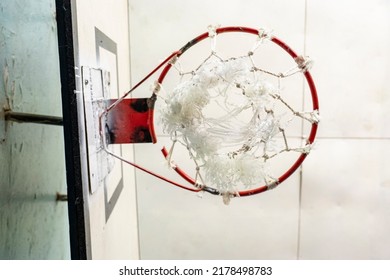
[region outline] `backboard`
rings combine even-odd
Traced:
[[[99,134],[99,115],[105,108],[110,99],[115,99],[130,87],[129,34],[127,1],[107,1],[101,0],[73,1],[57,0],[58,31],[60,46],[63,105],[64,125],[67,156],[69,208],[71,223],[71,235],[73,234],[72,258],[103,259],[138,258],[137,237],[137,226],[135,206],[134,173],[131,168],[124,166],[122,162],[111,157],[102,148],[101,138]],[[117,145],[109,145],[109,149],[122,156],[132,158],[132,149]],[[71,73],[66,76],[64,72]]]

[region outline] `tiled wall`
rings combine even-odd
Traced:
[[[352,259],[378,259],[390,257],[390,151],[390,130],[388,113],[390,112],[390,87],[388,82],[390,71],[390,56],[388,50],[390,46],[390,1],[342,1],[307,1],[307,52],[316,56],[316,64],[313,70],[321,97],[323,119],[321,126],[317,148],[311,155],[304,167],[299,258]]]
[[[389,156],[390,134],[388,113],[390,112],[390,88],[387,80],[390,68],[388,50],[390,46],[390,2],[381,0],[369,1],[342,0],[338,1],[301,0],[293,1],[271,1],[249,0],[242,1],[176,0],[159,1],[147,0],[143,1],[129,0],[130,16],[131,76],[133,83],[138,81],[163,59],[195,36],[206,31],[209,24],[238,25],[272,29],[275,35],[283,39],[299,53],[309,55],[315,62],[312,72],[319,94],[322,119],[315,148],[304,163],[301,175],[297,172],[278,188],[270,192],[247,198],[234,199],[227,208],[219,198],[206,195],[200,198],[191,193],[180,190],[141,172],[136,172],[136,183],[138,198],[139,228],[141,258],[148,259],[381,259],[390,257],[390,165]],[[169,138],[161,134],[156,145],[135,145],[135,161],[170,177],[175,178],[165,165],[159,150],[164,145],[169,146]],[[135,96],[149,96],[153,78],[137,92]]]

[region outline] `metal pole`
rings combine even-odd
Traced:
[[[61,126],[63,125],[63,119],[60,117],[33,114],[25,113],[14,112],[10,111],[5,111],[4,116],[6,121],[11,121],[21,123],[32,123],[43,124]]]

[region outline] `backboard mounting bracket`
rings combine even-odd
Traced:
[[[81,68],[83,85],[82,89],[84,105],[85,130],[87,142],[88,156],[88,169],[90,181],[90,193],[93,194],[99,187],[104,185],[104,181],[108,175],[114,168],[115,162],[113,158],[109,154],[104,151],[102,140],[99,133],[99,116],[105,109],[107,105],[107,98],[109,95],[110,77],[110,73],[101,69],[97,69],[83,66]]]

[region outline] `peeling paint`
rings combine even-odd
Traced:
[[[69,233],[67,211],[67,204],[56,202],[56,192],[66,193],[64,148],[62,128],[35,124],[4,122],[4,110],[50,115],[61,115],[60,81],[54,0],[30,1],[15,0],[0,3],[0,144],[0,225],[0,259],[66,259],[70,257]]]

